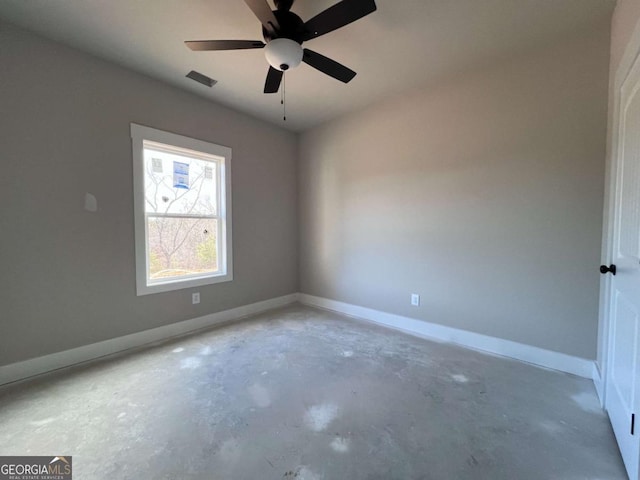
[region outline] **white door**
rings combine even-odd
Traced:
[[[640,417],[640,383],[640,62],[637,58],[620,90],[617,144],[616,154],[614,223],[611,256],[611,262],[616,268],[615,276],[612,272],[610,281],[608,370],[606,380],[606,405],[627,471],[632,480],[638,479],[640,464]]]

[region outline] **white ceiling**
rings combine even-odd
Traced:
[[[262,39],[260,24],[242,0],[1,0],[0,17],[45,36],[154,77],[236,109],[296,131],[304,130],[347,112],[359,109],[383,97],[410,88],[431,83],[464,70],[551,42],[606,20],[611,14],[616,0],[376,0],[378,11],[342,29],[308,42],[305,46],[334,59],[358,72],[356,78],[347,85],[326,76],[304,64],[286,74],[287,122],[283,123],[279,94],[265,96],[262,92],[268,67],[262,50],[245,50],[226,52],[192,52],[183,45],[184,40],[219,39]],[[306,20],[333,4],[337,0],[297,0],[291,10]],[[219,81],[211,90],[184,77],[192,68]]]

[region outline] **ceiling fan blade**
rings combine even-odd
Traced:
[[[356,76],[356,72],[333,60],[309,49],[304,49],[303,62],[332,77],[345,83],[349,82]]]
[[[305,32],[304,41],[313,39],[342,27],[359,19],[377,10],[377,8],[374,0],[343,0],[329,8],[312,18],[304,24]]]
[[[278,92],[283,75],[283,72],[272,67],[270,67],[265,82],[264,93],[276,93]]]
[[[267,1],[268,0],[245,0],[245,2],[260,21],[269,34],[275,35],[280,28],[280,26]]]
[[[211,51],[226,50],[251,49],[264,48],[265,44],[261,41],[257,40],[204,40],[200,41],[185,41],[186,46],[195,51]]]

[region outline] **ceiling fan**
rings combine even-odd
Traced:
[[[260,40],[216,40],[186,41],[185,44],[193,51],[204,51],[254,49],[265,48],[265,55],[270,67],[265,81],[264,93],[278,93],[284,72],[304,62],[322,72],[347,84],[355,77],[356,72],[339,63],[316,52],[301,46],[303,42],[308,41],[335,30],[355,21],[375,11],[377,7],[374,0],[343,0],[305,22],[297,15],[290,11],[294,0],[273,0],[277,9],[272,11],[267,0],[244,0],[249,7],[262,24],[264,42]]]

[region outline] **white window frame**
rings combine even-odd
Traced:
[[[134,222],[135,232],[136,286],[138,296],[171,291],[231,281],[233,280],[232,231],[231,159],[233,153],[230,148],[137,124],[131,123],[131,131],[133,162]],[[220,255],[220,271],[210,274],[200,275],[196,278],[178,278],[149,282],[147,278],[148,269],[147,234],[147,227],[145,207],[144,144],[144,140],[209,154],[219,158],[218,166],[220,178],[218,187],[223,189],[218,195],[219,202],[218,206],[221,236]]]

